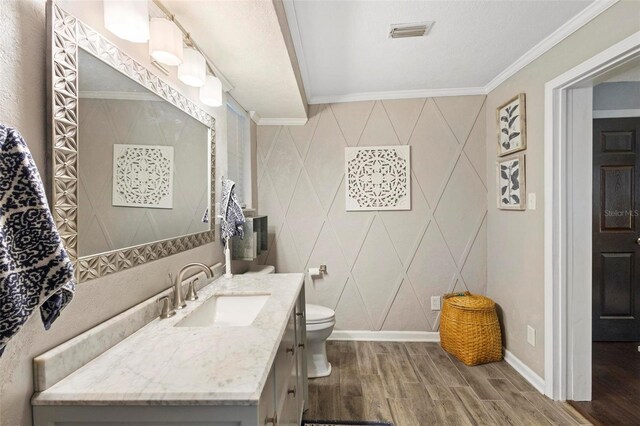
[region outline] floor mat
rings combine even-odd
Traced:
[[[387,422],[369,421],[336,421],[314,420],[303,420],[302,426],[393,426],[393,424]]]

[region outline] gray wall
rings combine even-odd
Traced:
[[[44,331],[39,315],[34,315],[16,337],[10,341],[0,363],[0,425],[31,425],[30,399],[33,393],[32,358],[168,287],[167,272],[174,272],[189,261],[201,261],[210,264],[223,260],[220,244],[216,242],[114,275],[81,284],[73,301],[49,331]],[[46,145],[45,134],[45,59],[45,2],[41,0],[0,1],[0,20],[2,27],[0,34],[0,60],[2,67],[0,78],[0,97],[2,104],[0,111],[0,122],[19,129],[30,147],[40,171],[44,174]],[[101,2],[59,2],[68,6],[68,10],[81,14],[83,21],[102,32]],[[217,160],[218,175],[226,169],[224,108],[208,110],[217,118],[218,151]],[[112,40],[143,64],[148,65],[147,45],[135,45],[112,38]],[[197,102],[197,91],[184,89],[184,93]],[[166,78],[178,88],[183,89],[173,74]]]
[[[612,110],[622,110],[629,109],[636,110],[640,109],[640,82],[610,82],[600,84],[594,87],[593,92],[593,111]]]
[[[535,192],[537,196],[537,209],[520,212],[498,210],[496,206],[496,188],[492,183],[488,188],[488,294],[501,306],[506,348],[540,376],[544,374],[544,244],[544,149],[544,87],[545,83],[617,42],[640,30],[640,1],[621,1],[556,46],[499,86],[488,95],[486,109],[486,144],[488,180],[495,183],[496,143],[496,128],[495,111],[498,106],[513,96],[522,92],[526,93],[527,122],[526,178],[527,192]],[[536,347],[529,346],[526,341],[527,323],[536,328],[538,341]]]
[[[276,266],[277,272],[300,272],[326,263],[329,273],[316,281],[306,280],[307,300],[336,310],[337,329],[353,330],[436,331],[439,323],[438,312],[430,310],[430,297],[455,290],[485,294],[486,284],[486,185],[484,96],[457,97],[311,105],[309,122],[304,126],[258,126],[258,181],[259,213],[269,215],[270,251],[261,261]],[[344,165],[345,147],[390,145],[407,144],[411,146],[411,169],[412,209],[408,211],[345,212]]]

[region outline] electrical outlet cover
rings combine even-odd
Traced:
[[[528,325],[527,328],[527,341],[531,346],[535,347],[536,343],[536,330],[532,327]]]
[[[441,297],[439,296],[432,296],[431,299],[431,310],[436,311],[442,310],[441,309]]]

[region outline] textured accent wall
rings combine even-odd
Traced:
[[[307,301],[336,309],[337,328],[352,330],[434,331],[438,329],[439,315],[430,309],[430,297],[457,290],[484,294],[486,289],[486,218],[487,205],[484,96],[419,99],[345,103],[311,106],[309,122],[304,126],[258,126],[258,210],[269,217],[270,249],[259,261],[275,265],[278,272],[299,272],[327,263],[328,275],[306,283]],[[412,209],[408,211],[346,212],[344,190],[344,148],[348,146],[373,146],[407,144],[411,146],[411,171]]]

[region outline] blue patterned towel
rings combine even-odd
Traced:
[[[244,234],[243,226],[245,222],[245,218],[234,190],[235,183],[232,181],[223,177],[222,180],[222,195],[221,212],[222,216],[221,225],[221,240],[224,246],[226,240],[237,235],[243,238]]]
[[[40,306],[41,318],[47,331],[63,309],[72,299],[75,287],[73,266],[64,248],[49,209],[43,185],[34,161],[24,140],[17,131],[0,124],[0,356],[4,350],[8,341],[17,333],[36,308]]]

